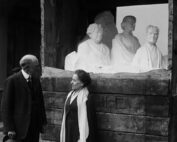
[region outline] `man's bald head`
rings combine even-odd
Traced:
[[[27,65],[31,64],[35,64],[38,65],[39,63],[37,57],[33,55],[27,54],[29,55],[26,55],[21,58],[19,63],[22,68]]]
[[[39,64],[37,57],[33,55],[27,54],[29,55],[26,55],[21,58],[19,63],[22,69],[26,72],[30,74],[32,74],[33,71],[36,65],[37,67]]]

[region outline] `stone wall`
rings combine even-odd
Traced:
[[[104,142],[163,142],[168,142],[169,106],[169,94],[170,76],[169,72],[161,70],[157,71],[139,74],[122,73],[114,74],[91,74],[93,82],[90,88],[91,92],[94,96],[96,113],[97,127],[97,140]],[[46,133],[42,136],[43,140],[54,141],[59,141],[60,128],[62,117],[62,111],[64,103],[66,96],[70,89],[70,81],[73,73],[71,72],[45,67],[43,70],[42,84],[44,92],[45,104],[47,112],[48,126],[47,125]]]

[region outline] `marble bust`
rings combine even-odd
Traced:
[[[100,13],[95,17],[94,21],[96,24],[100,24],[101,25],[103,29],[103,33],[102,42],[106,45],[111,49],[112,47],[112,40],[115,36],[116,34],[117,36],[118,31],[116,27],[116,26],[113,14],[109,11],[104,11]]]
[[[123,32],[116,35],[114,39],[112,41],[111,59],[111,60],[115,70],[117,70],[117,72],[126,70],[127,68],[127,66],[131,65],[131,63],[137,50],[140,46],[140,44],[138,39],[135,35],[134,37],[133,31],[135,30],[136,18],[136,17],[129,15],[124,17],[121,24],[121,29],[122,27]]]
[[[161,52],[158,48],[156,44],[158,39],[159,33],[159,28],[156,26],[152,25],[148,25],[146,29],[146,40],[145,44],[140,47],[137,51],[136,55],[135,55],[133,60],[132,65],[136,70],[138,72],[145,72],[151,70],[157,69],[161,69],[165,68],[166,65],[165,64],[164,59]]]
[[[76,53],[75,51],[66,56],[65,63],[65,69],[67,70],[71,70],[82,69],[88,72],[92,72],[97,73],[104,72],[102,71],[104,67],[110,64],[110,50],[106,45],[102,43],[103,29],[101,25],[99,24],[93,23],[92,25],[91,23],[87,29],[87,34],[89,37],[90,38],[82,42],[78,45],[78,49]]]

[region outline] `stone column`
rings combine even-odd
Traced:
[[[172,53],[173,47],[173,0],[169,0],[169,20],[168,35],[168,68],[170,69],[172,65],[172,55],[173,51]]]
[[[173,1],[173,9],[172,14],[173,12],[173,45],[172,54],[173,52],[172,56],[173,58],[172,62],[173,60],[172,65],[172,82],[173,86],[171,87],[173,87],[172,94],[175,96],[177,96],[177,25],[176,27],[177,23],[177,11],[176,13],[177,9],[177,1],[173,0],[169,0],[172,1]]]
[[[177,140],[177,134],[176,136],[177,128],[177,96],[177,25],[177,12],[176,14],[177,8],[177,1],[175,0],[169,0],[170,8],[171,17],[170,18],[172,22],[172,39],[172,73],[171,88],[171,92],[172,96],[170,98],[170,116],[169,133],[169,142],[176,142]]]
[[[41,60],[42,66],[45,66],[56,67],[56,38],[55,40],[56,35],[55,18],[55,14],[56,6],[55,8],[56,2],[56,0],[41,0]]]

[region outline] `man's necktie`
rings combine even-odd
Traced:
[[[33,97],[34,93],[32,81],[32,79],[30,75],[27,82],[29,87],[31,91],[32,99],[34,99],[34,95]]]
[[[27,78],[27,82],[28,84],[30,89],[32,89],[32,80],[30,75],[28,79]]]

